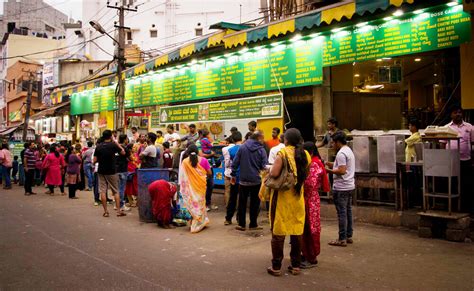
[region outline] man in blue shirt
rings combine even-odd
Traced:
[[[240,178],[239,180],[240,172],[240,168],[237,168],[235,172],[235,183],[231,183],[230,188],[230,192],[226,216],[224,224],[228,225],[232,224],[232,219],[235,213],[237,204],[237,200],[239,191],[239,186]],[[239,131],[232,133],[231,138],[235,145],[228,149],[229,154],[231,163],[230,168],[232,168],[232,162],[235,158],[240,147],[242,143],[242,135]]]
[[[263,229],[258,226],[257,220],[260,209],[260,199],[258,195],[260,190],[261,182],[260,171],[264,170],[268,163],[266,151],[263,145],[263,132],[255,131],[244,144],[241,145],[233,161],[232,172],[232,184],[236,184],[237,171],[240,170],[239,177],[239,200],[238,221],[239,225],[235,229],[242,231],[246,231],[246,216],[247,202],[250,197],[250,206],[249,213],[250,219],[249,230],[258,230]]]

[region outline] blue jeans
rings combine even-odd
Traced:
[[[352,238],[353,233],[352,222],[352,191],[341,191],[333,190],[333,197],[337,212],[338,216],[339,226],[339,240],[345,240],[348,238]]]
[[[128,172],[123,172],[125,173],[118,173],[119,179],[119,187],[120,203],[120,207],[123,207],[125,202],[124,199],[126,186],[127,180]]]
[[[87,179],[87,188],[89,189],[93,189],[94,185],[93,184],[94,181],[92,164],[87,162],[83,164],[84,172],[84,173]]]
[[[25,181],[25,177],[24,166],[23,164],[19,164],[19,186],[24,185]]]
[[[212,175],[211,175],[207,177],[206,186],[206,206],[210,206],[211,204],[212,195],[214,184],[214,180],[213,171],[211,167],[211,169]]]
[[[8,167],[2,166],[2,179],[4,182],[4,187],[11,187],[11,167]]]

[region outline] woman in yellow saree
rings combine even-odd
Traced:
[[[180,190],[183,200],[184,205],[191,215],[192,216],[191,225],[191,233],[197,233],[204,229],[209,223],[209,219],[207,215],[205,195],[206,193],[206,179],[208,175],[212,175],[211,169],[207,159],[199,157],[199,152],[196,145],[190,145],[185,153],[186,158],[182,161],[181,168],[179,172],[179,178]]]

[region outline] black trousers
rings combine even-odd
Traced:
[[[232,221],[232,219],[235,213],[237,205],[239,192],[239,185],[235,184],[236,185],[231,185],[229,199],[227,207],[226,220],[228,221]]]
[[[238,212],[238,222],[240,227],[246,227],[246,218],[247,202],[250,197],[250,207],[249,211],[250,221],[249,227],[253,228],[258,226],[257,221],[260,209],[260,199],[258,195],[260,189],[260,185],[248,186],[240,185],[239,197]]]
[[[276,235],[272,235],[271,245],[272,249],[272,268],[275,270],[281,270],[282,261],[284,257],[284,248],[285,236]],[[301,249],[302,235],[291,235],[290,238],[291,249],[290,254],[291,262],[291,266],[295,268],[299,268],[301,264]]]
[[[25,171],[25,181],[24,185],[25,193],[32,193],[32,188],[34,184],[35,169],[28,169],[28,171]]]
[[[48,185],[48,188],[52,194],[53,192],[54,194],[54,190],[55,186],[53,185]],[[63,184],[59,186],[61,193],[61,194],[64,193],[64,181]]]
[[[69,199],[70,198],[74,198],[76,195],[76,190],[78,189],[79,185],[77,184],[68,184]]]

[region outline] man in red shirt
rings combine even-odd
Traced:
[[[266,142],[268,149],[269,150],[274,147],[280,144],[279,133],[280,135],[280,130],[278,127],[274,127],[272,131],[272,139],[271,139]]]

